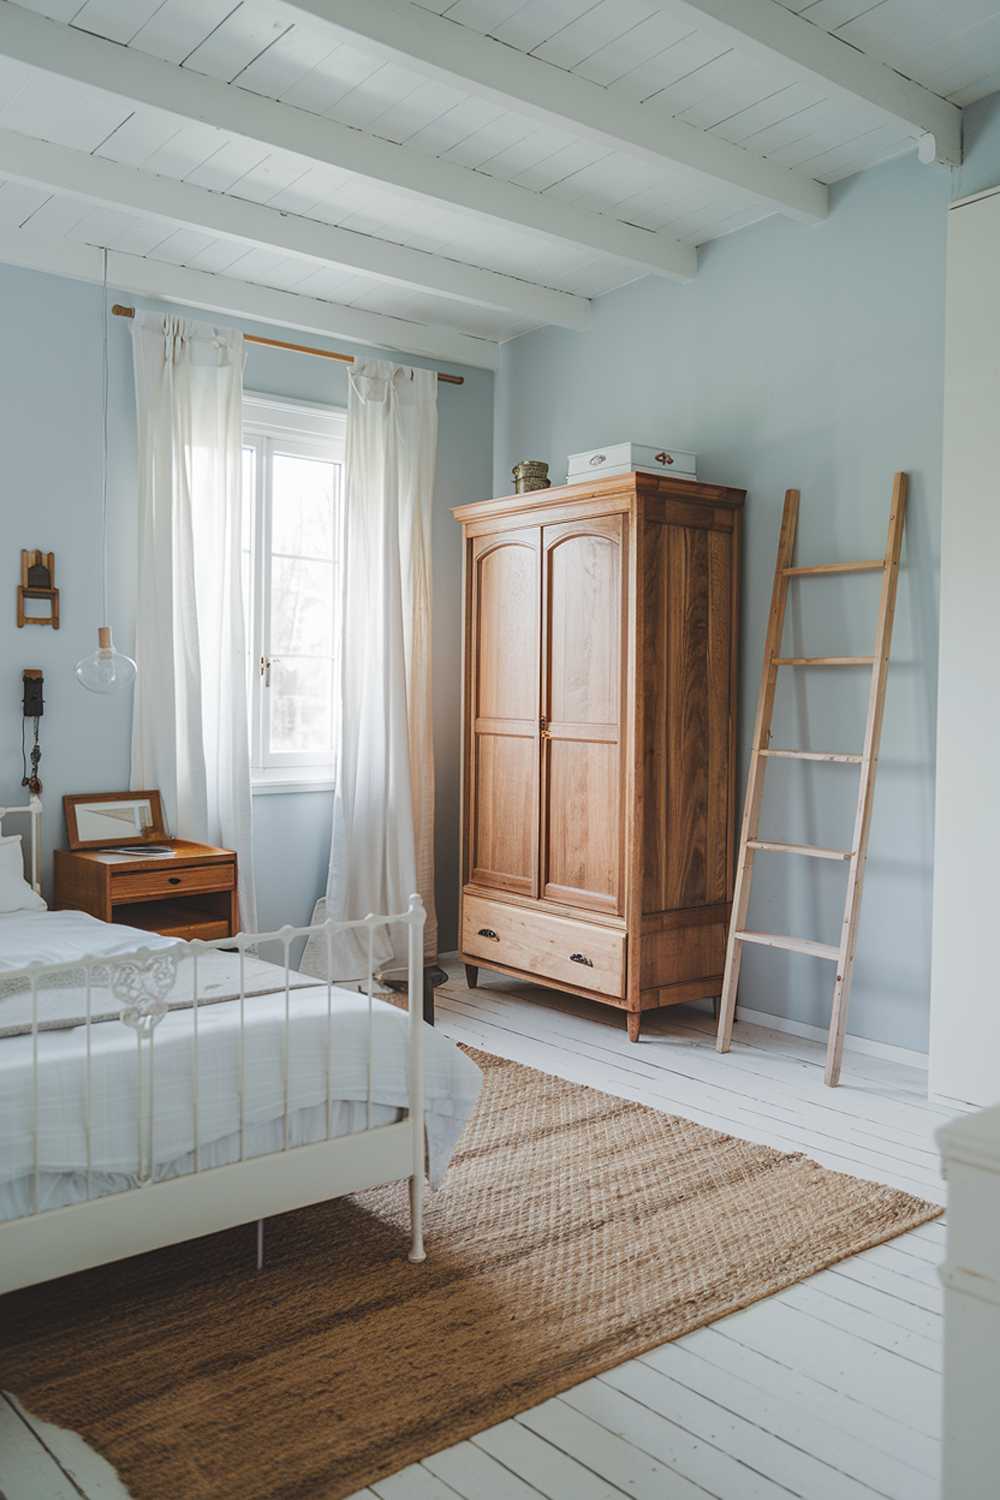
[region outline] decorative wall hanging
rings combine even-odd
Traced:
[[[22,549],[20,579],[17,591],[17,624],[19,629],[27,625],[47,625],[59,630],[59,591],[54,585],[54,553],[35,550]],[[30,614],[25,606],[29,600],[48,602],[48,613]]]
[[[43,674],[40,669],[23,669],[22,764],[23,773],[21,785],[35,796],[41,795],[42,785],[38,773],[41,754],[39,739],[39,722],[44,710],[43,688],[44,684]],[[29,719],[33,722],[33,739],[30,754],[30,772],[29,767],[29,756],[26,745],[26,730]]]

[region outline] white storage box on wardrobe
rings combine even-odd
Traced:
[[[592,477],[596,473],[612,476],[617,476],[632,472],[667,474],[694,479],[696,475],[696,456],[692,453],[669,447],[657,447],[626,442],[593,449],[569,455],[567,483],[574,483]]]

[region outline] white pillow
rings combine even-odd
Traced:
[[[0,837],[0,913],[46,910],[46,903],[33,889],[24,877],[24,870],[21,835]]]

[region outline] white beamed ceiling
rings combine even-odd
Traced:
[[[353,171],[244,135],[121,94],[9,56],[0,56],[0,131],[33,137],[149,175],[179,180],[210,194],[228,196],[508,278],[478,299],[421,287],[418,276],[386,277],[283,248],[283,232],[264,244],[197,223],[197,194],[177,220],[127,207],[127,173],[101,198],[21,176],[0,139],[0,240],[67,241],[280,291],[495,343],[551,320],[523,287],[554,289],[571,297],[549,299],[568,326],[582,326],[587,301],[648,271],[638,261],[495,215]],[[726,180],[556,124],[404,63],[336,26],[277,0],[64,0],[0,0],[0,15],[29,10],[71,30],[293,109],[398,147],[410,162],[417,155],[463,169],[464,181],[511,184],[534,203],[573,209],[578,221],[639,227],[638,243],[697,245],[771,214],[775,204]],[[696,26],[693,6],[645,0],[422,0],[421,10],[585,81],[632,106],[648,105],[798,177],[826,185],[915,146],[920,128],[828,85],[799,65],[749,46],[743,51],[711,20]],[[784,8],[961,107],[1000,86],[1000,3],[986,0],[787,0]]]

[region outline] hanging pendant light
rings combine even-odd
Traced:
[[[136,661],[114,649],[110,625],[104,624],[98,627],[98,650],[77,662],[74,671],[78,682],[89,691],[105,695],[116,693],[132,684],[137,674]],[[102,612],[105,622],[109,617],[108,557],[109,553],[109,415],[110,397],[109,374],[109,330],[107,300],[108,278],[108,250],[103,250],[102,305],[102,378],[103,426],[102,459]]]

